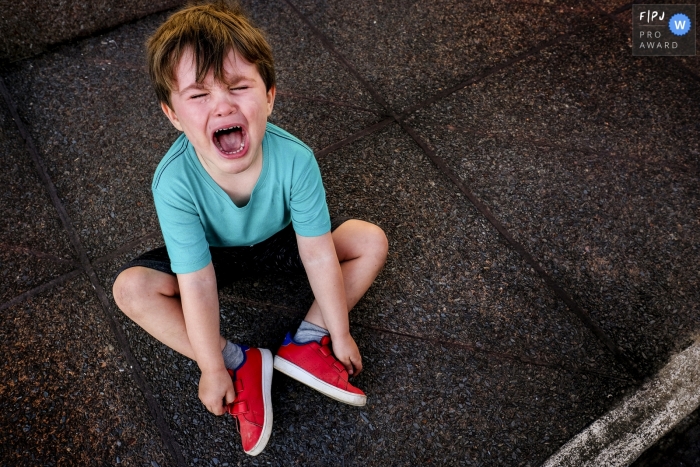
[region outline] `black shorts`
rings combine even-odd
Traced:
[[[215,271],[218,288],[227,285],[239,278],[276,273],[301,273],[304,269],[299,253],[295,234],[291,222],[287,227],[265,240],[252,246],[234,247],[210,247],[212,262]],[[160,247],[149,251],[130,261],[120,268],[115,277],[128,268],[139,266],[152,269],[175,276],[171,268],[171,262],[165,247]],[[349,218],[332,219],[331,226],[331,232],[349,219]]]

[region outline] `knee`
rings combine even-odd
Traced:
[[[364,221],[353,219],[342,224],[333,234],[336,250],[338,257],[341,262],[359,258],[369,259],[381,268],[386,260],[388,252],[388,243],[387,236],[381,228],[374,224]]]
[[[383,264],[386,260],[389,247],[388,239],[385,233],[379,226],[369,223],[365,233],[366,237],[366,243],[367,251],[369,252],[378,260]]]
[[[132,290],[134,285],[133,268],[131,268],[123,271],[118,275],[114,282],[112,289],[113,297],[115,302],[120,309],[124,311],[132,295]]]
[[[138,268],[134,267],[125,270],[120,273],[114,282],[112,290],[114,299],[120,310],[129,316],[140,309],[137,305],[139,298],[144,297],[145,293],[146,275]]]

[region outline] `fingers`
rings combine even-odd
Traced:
[[[227,406],[233,403],[235,399],[235,391],[232,387],[230,390],[228,390],[224,399],[224,404]]]
[[[362,358],[355,342],[349,334],[348,335],[339,337],[333,341],[333,351],[336,357],[343,365],[350,376],[354,376],[358,374],[362,371]]]
[[[347,358],[342,360],[338,360],[342,363],[349,375],[353,375],[354,373],[354,367],[351,359],[349,357]]]
[[[220,416],[227,412],[227,406],[235,400],[235,392],[233,384],[228,372],[225,371],[221,372],[214,372],[202,373],[199,386],[199,398],[209,412],[215,415]]]
[[[213,404],[209,405],[205,404],[208,411],[215,415],[219,416],[227,413],[227,409],[229,405],[233,403],[235,399],[235,392],[232,387],[231,389],[227,391],[224,397],[221,401],[221,405]]]
[[[361,356],[358,355],[356,358],[351,358],[351,362],[353,367],[354,367],[354,372],[349,371],[348,373],[351,375],[357,375],[361,372],[363,367],[362,362]]]
[[[226,407],[223,404],[218,406],[215,404],[214,405],[210,405],[206,406],[207,410],[211,412],[213,414],[217,416],[223,415],[226,411]]]
[[[338,359],[344,366],[349,375],[354,376],[352,375],[357,375],[361,372],[363,367],[362,362],[361,356],[359,354],[355,356],[349,356],[343,359]]]
[[[225,397],[221,399],[221,404],[204,404],[208,411],[217,416],[223,415],[223,414],[227,413],[227,409],[230,404],[235,400],[235,394],[232,390],[231,393],[227,393]]]
[[[236,391],[234,391],[232,387],[229,391],[226,391],[226,397],[224,397],[224,406],[227,407],[231,404],[233,404],[233,401],[236,400]]]

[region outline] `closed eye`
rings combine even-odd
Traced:
[[[200,98],[206,96],[206,94],[204,93],[202,94],[197,94],[193,95],[189,98],[194,99]]]

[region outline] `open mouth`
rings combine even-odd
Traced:
[[[214,141],[219,150],[224,154],[229,155],[234,155],[241,152],[245,147],[245,133],[241,126],[231,126],[231,127],[219,129],[214,132]]]

